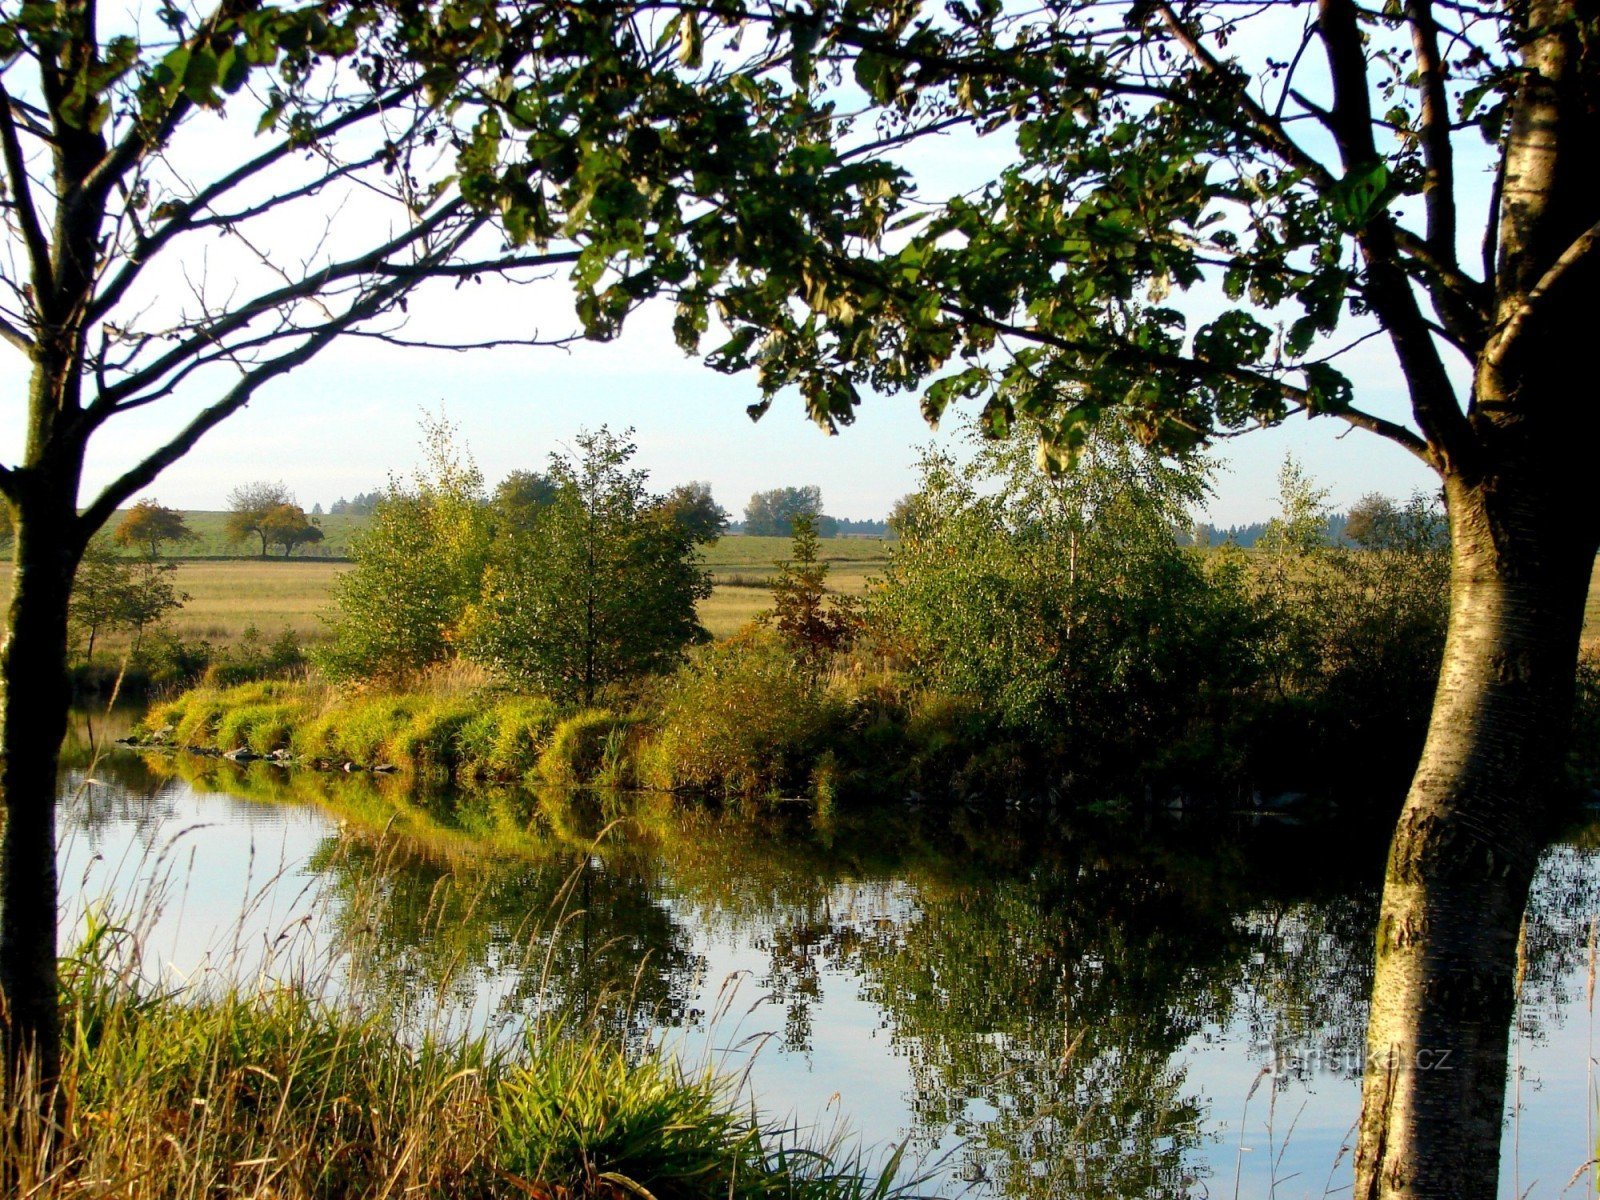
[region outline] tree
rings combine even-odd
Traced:
[[[833,528],[830,519],[823,514],[820,488],[815,485],[774,489],[753,495],[744,513],[744,533],[753,535],[786,537],[793,535],[795,518],[803,516],[809,517],[818,536],[832,536]]]
[[[131,594],[131,561],[116,554],[100,540],[85,550],[74,584],[69,607],[69,619],[73,628],[85,639],[84,660],[92,662],[98,636],[117,624]]]
[[[94,540],[85,552],[75,581],[69,607],[69,623],[85,639],[84,660],[91,663],[98,635],[120,626],[134,630],[133,653],[137,653],[145,630],[171,610],[181,607],[189,597],[176,589],[172,581],[178,564],[158,562],[154,559],[135,560],[116,554],[105,537]]]
[[[297,504],[285,503],[268,510],[257,523],[264,545],[283,546],[285,558],[289,557],[295,548],[301,545],[315,544],[324,540],[324,531]]]
[[[729,513],[714,501],[709,482],[693,481],[675,487],[662,498],[661,503],[664,514],[679,525],[692,540],[700,545],[714,543],[725,533],[729,522]]]
[[[267,557],[269,547],[272,543],[267,526],[268,517],[281,509],[297,507],[293,493],[281,482],[258,481],[239,485],[230,492],[227,501],[228,513],[224,523],[224,533],[228,540],[235,543],[248,540],[253,537],[259,539],[261,557]]]
[[[907,501],[884,581],[872,598],[871,619],[921,683],[973,701],[999,726],[1083,762],[1103,751],[1140,754],[1162,746],[1196,713],[1209,689],[1225,690],[1251,659],[1239,645],[1248,630],[1234,591],[1207,578],[1200,557],[1178,546],[1175,534],[1207,491],[1204,472],[1196,462],[1168,464],[1115,430],[1093,436],[1083,449],[1078,469],[1054,479],[1035,470],[1031,440],[1022,434],[999,443],[982,441],[966,463],[932,452],[921,463],[920,489]]]
[[[458,445],[456,428],[444,418],[423,418],[423,463],[409,482],[391,477],[387,495],[378,504],[368,525],[351,539],[353,566],[335,581],[327,647],[319,652],[320,665],[339,678],[403,675],[445,660],[454,652],[465,611],[478,596],[489,551],[491,533],[488,507],[484,504],[482,475],[467,449]]]
[[[1369,493],[1351,508],[1344,532],[1346,540],[1366,550],[1443,551],[1448,547],[1448,528],[1444,517],[1433,499],[1420,492],[1412,495],[1402,507],[1389,497],[1378,493]]]
[[[1286,456],[1279,472],[1279,514],[1269,521],[1257,543],[1262,549],[1287,551],[1302,555],[1312,553],[1328,544],[1326,532],[1331,511],[1328,504],[1328,489],[1317,486],[1302,466],[1291,456]]]
[[[145,632],[164,618],[167,613],[183,606],[190,598],[188,594],[177,589],[174,582],[178,564],[147,559],[131,564],[123,601],[116,616],[118,621],[133,631],[132,654],[138,656]]]
[[[507,94],[500,81],[519,46],[540,45],[564,10],[546,5],[520,41],[493,14],[467,21],[430,7],[222,0],[213,5],[167,7],[130,21],[91,3],[29,4],[0,16],[0,168],[4,174],[4,266],[0,268],[0,337],[28,362],[29,386],[17,406],[16,459],[0,466],[0,492],[16,519],[15,573],[0,669],[0,789],[7,812],[0,844],[0,993],[8,1019],[1,1033],[8,1093],[31,1071],[48,1103],[59,1062],[56,962],[55,785],[70,696],[67,666],[69,592],[91,536],[222,421],[345,334],[396,344],[434,344],[403,331],[404,301],[423,283],[513,273],[525,278],[579,257],[577,246],[530,247],[567,225],[567,212],[507,213],[510,237],[490,228],[499,193],[477,181],[502,170],[493,146],[502,118],[471,97]],[[94,493],[83,488],[86,458],[109,443],[126,453],[111,481]],[[165,432],[151,444],[122,432],[145,409]],[[532,198],[526,173],[513,167],[503,182],[520,197]],[[538,336],[511,331],[497,340],[533,344]]]
[[[769,618],[783,641],[806,665],[817,666],[829,655],[848,647],[860,629],[861,619],[857,605],[843,598],[828,599],[826,584],[828,564],[818,559],[818,539],[812,519],[807,513],[794,516],[791,559],[780,561],[771,588],[775,605]]]
[[[628,433],[618,436],[604,428],[578,435],[576,453],[552,455],[547,477],[557,483],[557,499],[537,511],[530,529],[507,537],[496,546],[484,579],[482,597],[467,616],[464,640],[468,655],[506,678],[559,699],[591,703],[604,685],[676,666],[688,646],[707,637],[696,614],[696,603],[710,594],[710,577],[700,565],[693,536],[647,490],[647,473],[628,466],[636,451]]]
[[[509,530],[525,530],[531,527],[537,512],[554,502],[559,493],[559,486],[549,476],[539,472],[519,470],[511,473],[496,487],[491,503],[496,520]]]
[[[161,543],[192,541],[198,537],[188,526],[184,515],[179,511],[159,505],[156,501],[147,499],[139,502],[127,512],[113,533],[113,539],[118,545],[144,548],[150,560],[158,558]]]
[[[1591,150],[1600,140],[1600,47],[1592,5],[1556,0],[1484,7],[1411,0],[1376,9],[1345,0],[1244,10],[1217,1],[928,6],[868,0],[844,7],[737,4],[672,23],[686,65],[703,62],[701,47],[760,30],[789,50],[790,90],[731,68],[726,87],[762,97],[744,120],[764,134],[802,126],[812,135],[784,215],[753,176],[738,204],[651,210],[656,238],[680,237],[681,258],[647,265],[637,203],[591,221],[593,271],[580,279],[579,312],[592,332],[607,336],[639,298],[667,291],[678,301],[677,336],[692,349],[719,317],[714,367],[758,370],[762,413],[784,388],[797,388],[814,420],[831,427],[851,421],[863,389],[919,388],[931,419],[960,397],[982,399],[990,430],[1034,429],[1051,463],[1066,466],[1104,415],[1153,444],[1177,450],[1300,414],[1343,423],[1409,452],[1437,474],[1446,497],[1453,563],[1451,625],[1427,740],[1392,841],[1357,1152],[1357,1195],[1492,1196],[1496,1186],[1518,927],[1533,869],[1554,822],[1585,599],[1600,532],[1586,486],[1600,415],[1571,385],[1586,374],[1587,297],[1600,281],[1600,194],[1588,185]],[[895,163],[908,140],[958,127],[1012,138],[1016,151],[998,173],[933,203]],[[541,146],[559,134],[616,146],[655,128],[661,91],[599,111],[557,102],[531,106]],[[1403,418],[1360,403],[1340,363],[1377,337],[1409,402]],[[626,182],[660,197],[678,177],[593,154],[562,195],[610,196]],[[567,96],[603,89],[618,69],[608,10],[585,27],[596,62],[559,75]],[[830,81],[850,79],[872,104],[856,121],[838,121]],[[1445,1051],[1463,1070],[1411,1071],[1420,1055]],[[770,220],[770,240],[746,242],[746,214]],[[821,213],[805,192],[828,188],[842,202]]]

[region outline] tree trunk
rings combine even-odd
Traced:
[[[1454,479],[1447,482],[1452,531],[1452,590],[1449,632],[1428,738],[1391,845],[1378,930],[1354,1195],[1361,1198],[1438,1197],[1493,1200],[1497,1187],[1519,930],[1529,887],[1546,840],[1570,721],[1573,672],[1595,546],[1553,499],[1529,501],[1540,489]]]
[[[42,1086],[40,1096],[47,1098],[59,1069],[59,1004],[57,978],[57,881],[55,847],[55,815],[59,755],[66,728],[71,693],[67,669],[67,606],[76,559],[69,515],[54,523],[24,503],[20,520],[8,634],[0,659],[4,696],[0,700],[0,790],[6,818],[0,840],[0,989],[4,1003],[5,1084],[11,1095],[29,1071]]]

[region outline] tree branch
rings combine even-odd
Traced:
[[[1152,366],[1196,379],[1220,378],[1249,386],[1269,388],[1278,392],[1297,410],[1312,415],[1336,416],[1353,426],[1379,435],[1397,444],[1437,470],[1440,464],[1436,453],[1426,440],[1404,426],[1353,407],[1312,411],[1310,393],[1283,380],[1246,368],[1225,368],[1180,355],[1155,355],[1143,348],[1127,350],[1113,348],[1107,357],[1130,366]],[[944,310],[967,321],[985,326],[995,331],[1072,353],[1079,349],[1067,340],[1036,330],[991,318],[980,312],[951,305],[941,305]]]
[[[1438,46],[1438,29],[1434,20],[1430,0],[1406,0],[1405,10],[1411,27],[1421,94],[1421,131],[1426,167],[1424,198],[1427,215],[1427,239],[1434,254],[1443,262],[1455,264],[1457,227],[1454,188],[1453,149],[1450,136],[1450,117],[1445,85],[1445,69]]]
[[[12,98],[0,81],[0,141],[15,205],[28,253],[29,265],[35,295],[34,302],[41,310],[47,309],[53,290],[53,276],[50,247],[34,204],[31,185],[26,171],[26,158],[17,131],[12,110]]]
[[[90,309],[89,320],[100,319],[118,303],[149,261],[174,237],[195,227],[191,218],[227,193],[247,182],[284,157],[305,148],[302,143],[286,137],[269,149],[203,188],[190,200],[180,203],[158,231],[137,240],[129,254],[129,260],[95,299]],[[416,93],[420,85],[412,83],[375,97],[318,127],[308,135],[318,141],[380,113]],[[296,197],[285,195],[276,197],[248,215],[256,215]]]
[[[1551,302],[1552,295],[1576,271],[1588,264],[1600,246],[1600,221],[1580,234],[1544,273],[1510,317],[1495,333],[1487,357],[1492,366],[1499,368],[1525,332],[1530,321]]]
[[[304,364],[352,326],[381,312],[413,285],[398,280],[386,282],[335,319],[308,333],[307,340],[301,346],[249,371],[217,401],[199,412],[178,434],[110,484],[77,518],[79,531],[85,538],[103,526],[123,503],[155,481],[160,472],[186,454],[203,435],[244,406],[262,385]]]
[[[0,316],[0,337],[25,353],[31,355],[35,347],[35,341],[9,320]]]
[[[1483,285],[1463,272],[1455,258],[1453,233],[1449,252],[1441,257],[1429,239],[1422,239],[1390,220],[1390,234],[1399,250],[1410,256],[1434,279],[1450,299],[1440,306],[1442,312],[1465,308],[1477,317],[1476,328],[1481,337]],[[1278,155],[1288,165],[1303,172],[1310,183],[1325,192],[1339,182],[1335,174],[1286,133],[1282,118],[1274,117],[1240,87],[1235,89],[1235,97],[1248,125],[1248,130],[1262,147]],[[1165,2],[1156,8],[1180,45],[1211,74],[1228,79],[1233,74],[1178,17]],[[1338,115],[1315,105],[1294,91],[1294,98],[1338,136]],[[1372,114],[1368,108],[1359,119],[1365,126],[1365,142],[1370,151],[1370,160],[1376,160],[1376,148],[1371,135]],[[1442,117],[1442,135],[1448,144],[1448,112]],[[1360,68],[1360,86],[1365,96],[1365,65],[1363,57]]]
[[[1355,234],[1370,281],[1365,296],[1389,332],[1410,392],[1413,412],[1425,437],[1445,460],[1467,456],[1476,442],[1459,402],[1403,263],[1395,222],[1386,208],[1381,208]],[[1333,86],[1334,102],[1330,117],[1346,173],[1381,162],[1373,135],[1365,43],[1352,0],[1319,0],[1320,21]]]
[[[411,265],[408,270],[379,271],[389,257],[425,240],[448,218],[461,213],[465,202],[457,198],[402,234],[356,258],[328,265],[282,288],[264,294],[198,329],[179,344],[100,394],[87,411],[95,425],[107,418],[122,398],[154,383],[178,364],[267,313],[291,303],[317,295],[332,282],[370,274],[391,274],[404,278],[414,278],[438,272]],[[470,221],[474,229],[485,219],[478,215]]]

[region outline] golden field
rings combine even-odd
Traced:
[[[252,624],[268,643],[289,628],[307,645],[325,635],[320,614],[329,610],[331,584],[350,563],[300,557],[281,559],[178,560],[175,586],[190,597],[182,609],[170,615],[166,625],[184,641],[206,640],[219,647],[237,642]],[[770,577],[775,571],[775,560],[789,551],[787,538],[729,536],[709,548],[705,558],[717,587],[701,607],[702,620],[715,637],[726,637],[772,603],[765,586],[740,586]],[[843,593],[864,593],[868,578],[881,573],[888,556],[885,543],[877,539],[830,539],[822,543],[822,556],[830,565],[830,586]],[[11,563],[0,563],[0,593],[9,596]],[[117,646],[115,636],[105,644]]]

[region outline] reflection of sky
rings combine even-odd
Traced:
[[[64,812],[61,854],[70,928],[75,928],[85,905],[102,896],[139,915],[148,972],[171,982],[200,977],[208,967],[248,978],[266,966],[272,977],[337,978],[324,969],[331,929],[321,918],[307,861],[338,827],[322,810],[247,802],[168,785],[146,801],[99,782],[79,789]],[[817,993],[810,1001],[810,1033],[802,1048],[784,1048],[786,1008],[765,983],[773,970],[771,935],[787,912],[774,909],[752,920],[669,900],[665,902],[690,934],[690,950],[704,964],[688,1002],[701,1016],[662,1036],[691,1066],[710,1062],[733,1074],[744,1074],[769,1116],[826,1135],[843,1120],[861,1144],[880,1152],[909,1134],[912,1048],[897,1039],[884,1013],[863,996],[863,978],[835,955],[816,952]],[[1174,1064],[1186,1070],[1185,1092],[1199,1098],[1210,1117],[1196,1161],[1197,1194],[1265,1196],[1317,1196],[1349,1186],[1348,1138],[1358,1105],[1358,1085],[1337,1061],[1252,1090],[1272,1051],[1252,1047],[1248,997],[1240,995],[1235,1019],[1199,1030]],[[1558,978],[1542,994],[1536,1032],[1518,1038],[1521,1117],[1507,1123],[1501,1196],[1556,1196],[1589,1155],[1590,1021],[1585,1012],[1585,953],[1570,947]],[[831,916],[850,924],[915,915],[915,891],[905,880],[836,885],[827,896]],[[480,1026],[502,1010],[513,989],[510,971],[475,981],[470,1007],[456,1019]],[[491,969],[516,966],[517,948],[506,945],[491,958]],[[929,1153],[954,1155],[960,1140],[949,1132]],[[970,1124],[991,1113],[980,1098],[964,1114]],[[1557,935],[1582,939],[1582,913]],[[952,1156],[947,1191],[964,1190]],[[1552,853],[1570,873],[1577,857],[1563,849]]]

